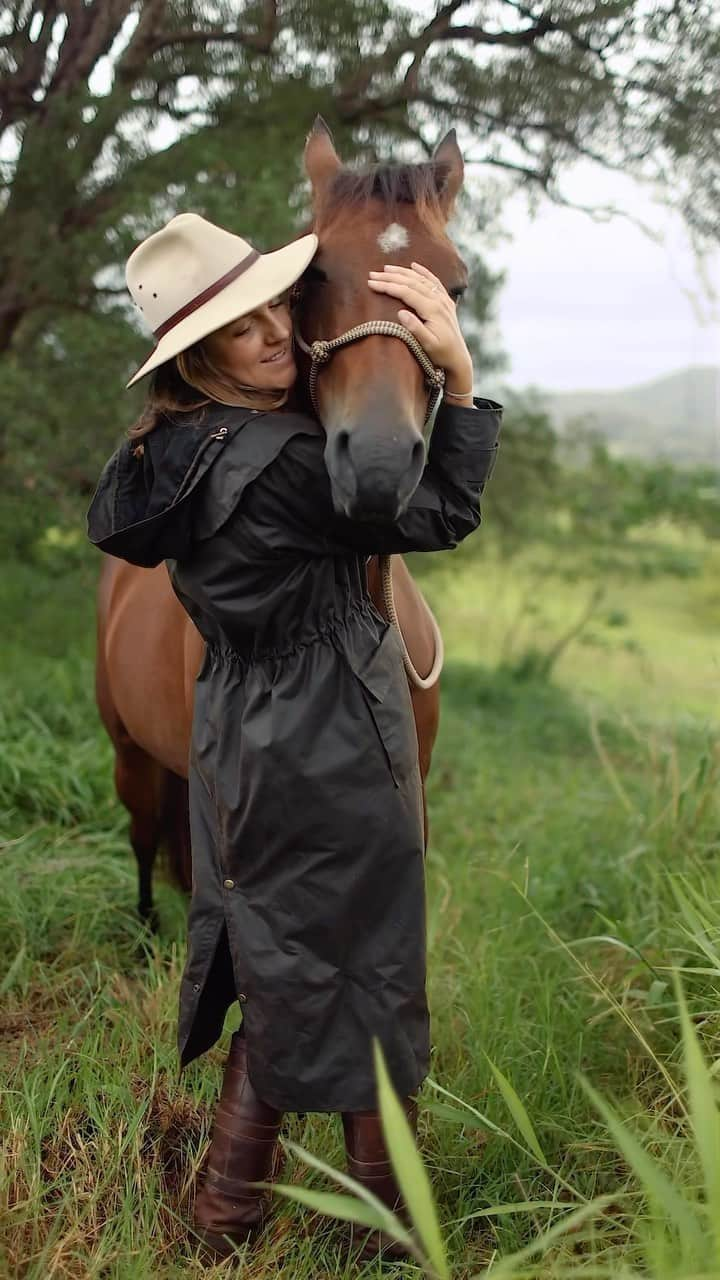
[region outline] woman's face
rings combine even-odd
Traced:
[[[203,345],[213,363],[241,384],[263,390],[288,389],[294,383],[297,373],[291,342],[292,324],[286,294],[277,298],[215,331],[203,340]]]

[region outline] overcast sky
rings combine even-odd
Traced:
[[[663,235],[663,243],[657,244],[626,218],[599,223],[584,213],[543,203],[534,218],[529,215],[525,198],[516,195],[503,207],[502,224],[511,236],[486,253],[492,264],[507,271],[497,310],[499,337],[511,361],[504,380],[516,388],[532,384],[556,390],[623,387],[695,364],[720,364],[720,304],[704,290],[702,274],[720,296],[720,251],[714,253],[700,270],[681,220],[657,204],[646,191],[619,175],[601,173],[589,165],[579,167],[564,184],[566,193],[582,204],[612,204],[622,207]]]

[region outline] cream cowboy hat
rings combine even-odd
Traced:
[[[273,252],[261,254],[246,241],[193,213],[183,213],[171,219],[165,226],[138,245],[126,263],[126,280],[130,295],[155,335],[155,348],[125,386],[129,388],[155,368],[220,327],[258,307],[290,287],[300,277],[317,250],[318,238],[311,233]]]

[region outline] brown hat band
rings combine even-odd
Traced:
[[[185,318],[215,296],[224,288],[248,270],[258,259],[262,255],[254,248],[245,258],[174,313],[154,331],[156,342]]]

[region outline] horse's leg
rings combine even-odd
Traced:
[[[141,919],[154,932],[158,927],[158,920],[153,900],[152,883],[153,869],[162,834],[162,800],[165,782],[164,774],[168,772],[126,736],[122,741],[116,742],[115,781],[118,797],[130,813],[129,839],[137,861],[139,890],[138,911]]]
[[[192,877],[188,783],[186,779],[169,770],[165,770],[161,839],[165,847],[170,875],[173,881],[185,892],[190,892],[192,887]]]
[[[95,679],[96,700],[100,717],[113,744],[115,752],[115,780],[117,795],[130,814],[130,841],[137,860],[139,881],[139,914],[152,930],[158,927],[152,896],[152,872],[160,836],[161,766],[157,765],[132,739],[117,708],[108,664],[107,639],[111,618],[113,593],[119,562],[104,556],[98,583],[97,604],[97,633]]]

